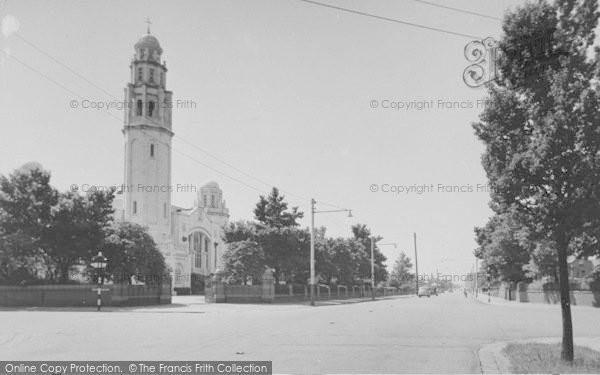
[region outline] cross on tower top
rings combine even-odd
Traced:
[[[151,22],[148,16],[146,21],[147,25],[147,33],[150,34],[150,26]]]

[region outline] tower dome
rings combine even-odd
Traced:
[[[159,51],[157,52],[161,55],[163,51],[157,38],[151,34],[147,33],[142,36],[134,46],[136,50],[143,49],[147,49]]]
[[[202,186],[202,188],[213,188],[220,189],[220,188],[217,182],[213,181],[211,181]]]

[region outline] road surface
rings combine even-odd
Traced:
[[[89,310],[44,310],[28,309],[0,311],[0,360],[272,360],[275,373],[480,373],[480,366],[476,352],[483,344],[520,338],[561,336],[561,318],[559,306],[534,305],[500,306],[486,304],[466,298],[460,293],[447,293],[429,298],[404,297],[368,302],[311,307],[306,305],[244,305],[204,304],[201,297],[175,298],[181,303],[166,307],[118,309],[99,313]],[[575,336],[600,336],[600,309],[574,306],[573,313]]]

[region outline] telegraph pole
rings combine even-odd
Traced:
[[[375,300],[375,285],[374,266],[374,241],[372,236],[371,238],[371,288],[372,300]]]
[[[418,295],[419,284],[418,277],[419,277],[418,270],[418,266],[417,247],[417,241],[416,232],[414,232],[414,240],[415,260],[415,266],[416,286],[416,294]]]

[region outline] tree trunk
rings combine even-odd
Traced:
[[[70,265],[66,264],[60,264],[59,267],[59,283],[62,284],[66,284],[69,280],[69,273]]]
[[[567,259],[567,253],[568,241],[557,241],[557,245],[559,274],[559,282],[563,331],[561,357],[562,360],[572,362],[574,358],[573,337],[573,333],[571,313],[570,300],[569,281]]]

